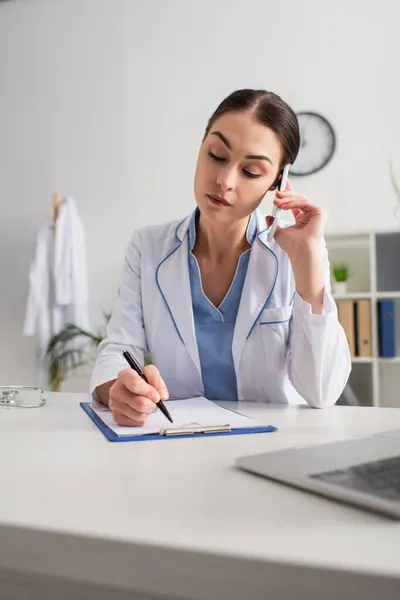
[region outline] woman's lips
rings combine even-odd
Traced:
[[[207,195],[207,196],[211,202],[212,202],[216,205],[223,206],[231,206],[231,204],[224,198],[219,196]]]

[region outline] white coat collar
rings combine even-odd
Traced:
[[[262,310],[268,305],[276,283],[278,272],[278,258],[272,249],[276,244],[267,242],[267,230],[265,218],[261,211],[257,209],[255,213],[257,224],[257,235],[252,247],[247,273],[243,289],[236,322],[232,347],[235,369],[238,373],[241,354],[245,343],[257,321]],[[180,338],[201,375],[201,366],[195,334],[188,261],[188,238],[187,233],[192,215],[188,215],[177,227],[175,233],[175,243],[170,251],[162,260],[157,268],[156,277],[159,288],[163,296]]]
[[[257,225],[257,236],[261,236],[259,240],[267,246],[267,237],[268,229],[266,225],[266,221],[264,216],[260,209],[256,209],[253,214],[254,214],[256,219]],[[195,216],[197,209],[195,211],[187,216],[184,220],[179,223],[176,229],[175,233],[176,241],[182,242],[186,235],[190,224],[191,219]],[[268,242],[268,248],[270,245]]]

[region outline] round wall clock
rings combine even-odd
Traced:
[[[300,130],[301,143],[299,152],[297,157],[291,168],[291,175],[304,176],[317,172],[327,165],[334,153],[336,145],[336,139],[334,131],[327,119],[317,113],[311,112],[299,112],[297,114]]]

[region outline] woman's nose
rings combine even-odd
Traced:
[[[217,184],[222,190],[226,191],[230,191],[236,188],[236,180],[237,176],[234,168],[225,168],[221,169],[217,177]]]

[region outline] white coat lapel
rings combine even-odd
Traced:
[[[186,233],[190,217],[178,227],[176,234],[176,246],[162,261],[158,266],[156,274],[157,283],[172,319],[173,319],[177,334],[186,347],[187,351],[199,372],[201,375],[201,368],[196,338],[195,334],[188,261],[188,241]]]
[[[267,306],[274,289],[278,272],[278,260],[274,252],[270,249],[270,245],[267,241],[267,231],[265,225],[265,218],[260,211],[257,211],[257,229],[258,233],[253,244],[247,272],[237,316],[233,339],[232,348],[235,370],[239,373],[239,365],[242,352],[245,343],[257,321],[262,310]]]

